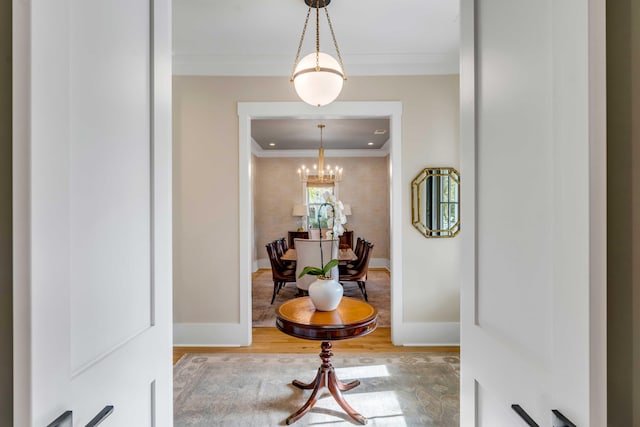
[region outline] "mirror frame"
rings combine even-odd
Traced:
[[[460,174],[454,167],[429,167],[424,169],[411,181],[411,201],[412,225],[423,235],[428,238],[438,238],[455,237],[460,230]],[[430,177],[446,177],[450,178],[457,183],[458,187],[456,204],[458,205],[457,220],[452,226],[447,229],[431,229],[427,227],[425,218],[421,218],[420,213],[423,211],[420,209],[421,197],[420,186]]]

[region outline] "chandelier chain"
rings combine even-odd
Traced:
[[[319,58],[320,47],[319,26],[319,0],[316,0],[316,54],[316,71],[320,71]]]
[[[343,87],[343,83],[347,78],[344,71],[344,64],[330,17],[326,6],[331,3],[331,0],[303,0],[308,7],[302,33],[298,45],[290,79],[299,97],[308,104],[319,107],[329,103],[336,99]],[[337,57],[320,51],[320,8],[324,8],[328,25]],[[308,27],[312,8],[315,8],[315,50],[302,58],[300,56]]]
[[[311,11],[311,6],[309,6],[306,17],[304,25],[299,43],[296,54],[291,75],[290,80],[292,83],[294,79],[295,69],[298,64],[299,60],[299,58],[305,35]]]
[[[327,8],[325,6],[325,12],[327,20],[334,44],[338,58],[339,64],[340,65],[344,80],[348,79],[347,78],[347,77],[343,63],[342,57],[338,46],[337,41]]]

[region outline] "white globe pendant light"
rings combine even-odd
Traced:
[[[318,55],[318,66],[316,66],[316,54],[312,53],[304,57],[298,64],[294,73],[294,87],[299,97],[306,103],[316,106],[322,106],[331,103],[336,99],[342,90],[344,79],[344,75],[339,63],[334,58],[327,54],[320,52]]]
[[[291,78],[298,96],[305,102],[311,105],[318,106],[326,105],[334,101],[341,92],[346,77],[340,53],[326,6],[330,3],[331,0],[304,0],[309,7],[294,64],[294,68]],[[331,56],[319,50],[319,8],[324,8],[338,58],[338,60]],[[298,61],[312,7],[316,9],[316,50]]]

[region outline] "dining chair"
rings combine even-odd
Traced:
[[[364,245],[364,250],[361,256],[356,262],[356,265],[351,269],[343,267],[339,269],[339,282],[348,282],[352,281],[356,282],[365,300],[368,301],[368,296],[366,290],[366,285],[369,263],[374,245],[367,241]]]
[[[276,296],[285,284],[291,282],[296,282],[295,269],[286,267],[279,259],[276,252],[275,244],[271,242],[266,245],[266,248],[270,262],[272,271],[272,278],[274,285],[271,303],[272,305]]]
[[[316,280],[316,276],[306,275],[302,277],[298,277],[304,268],[308,266],[322,267],[321,262],[321,257],[320,244],[322,244],[322,262],[325,264],[334,258],[338,259],[338,240],[333,240],[299,239],[295,239],[296,257],[296,267],[295,274],[296,285],[300,293],[304,294],[308,293],[308,288],[311,283]],[[339,275],[338,267],[331,268],[331,275],[335,280]]]
[[[363,252],[365,247],[367,243],[366,239],[359,237],[358,237],[355,250],[354,251],[356,255],[358,258],[362,257]]]
[[[283,256],[287,250],[287,245],[286,240],[283,236],[283,238],[277,239],[272,242],[276,250],[276,254],[279,262],[286,268],[296,269],[295,268],[296,261],[290,261],[282,260]]]
[[[367,242],[364,238],[358,237],[357,239],[356,246],[354,252],[356,256],[356,260],[352,262],[349,262],[343,265],[340,265],[340,268],[345,269],[355,269],[359,265],[358,260],[362,260],[363,256],[363,252]]]

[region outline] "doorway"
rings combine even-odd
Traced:
[[[240,322],[246,335],[245,339],[246,345],[250,345],[252,337],[251,280],[254,241],[253,230],[254,223],[253,212],[253,189],[251,183],[251,120],[256,119],[295,118],[317,119],[321,120],[345,118],[380,117],[388,118],[390,122],[389,148],[390,164],[390,249],[391,321],[392,341],[394,341],[394,325],[399,324],[402,304],[401,272],[401,232],[402,204],[394,201],[401,199],[401,126],[402,102],[336,102],[319,110],[301,102],[239,102],[238,106],[239,126],[239,192],[240,258],[239,262],[240,294]]]

